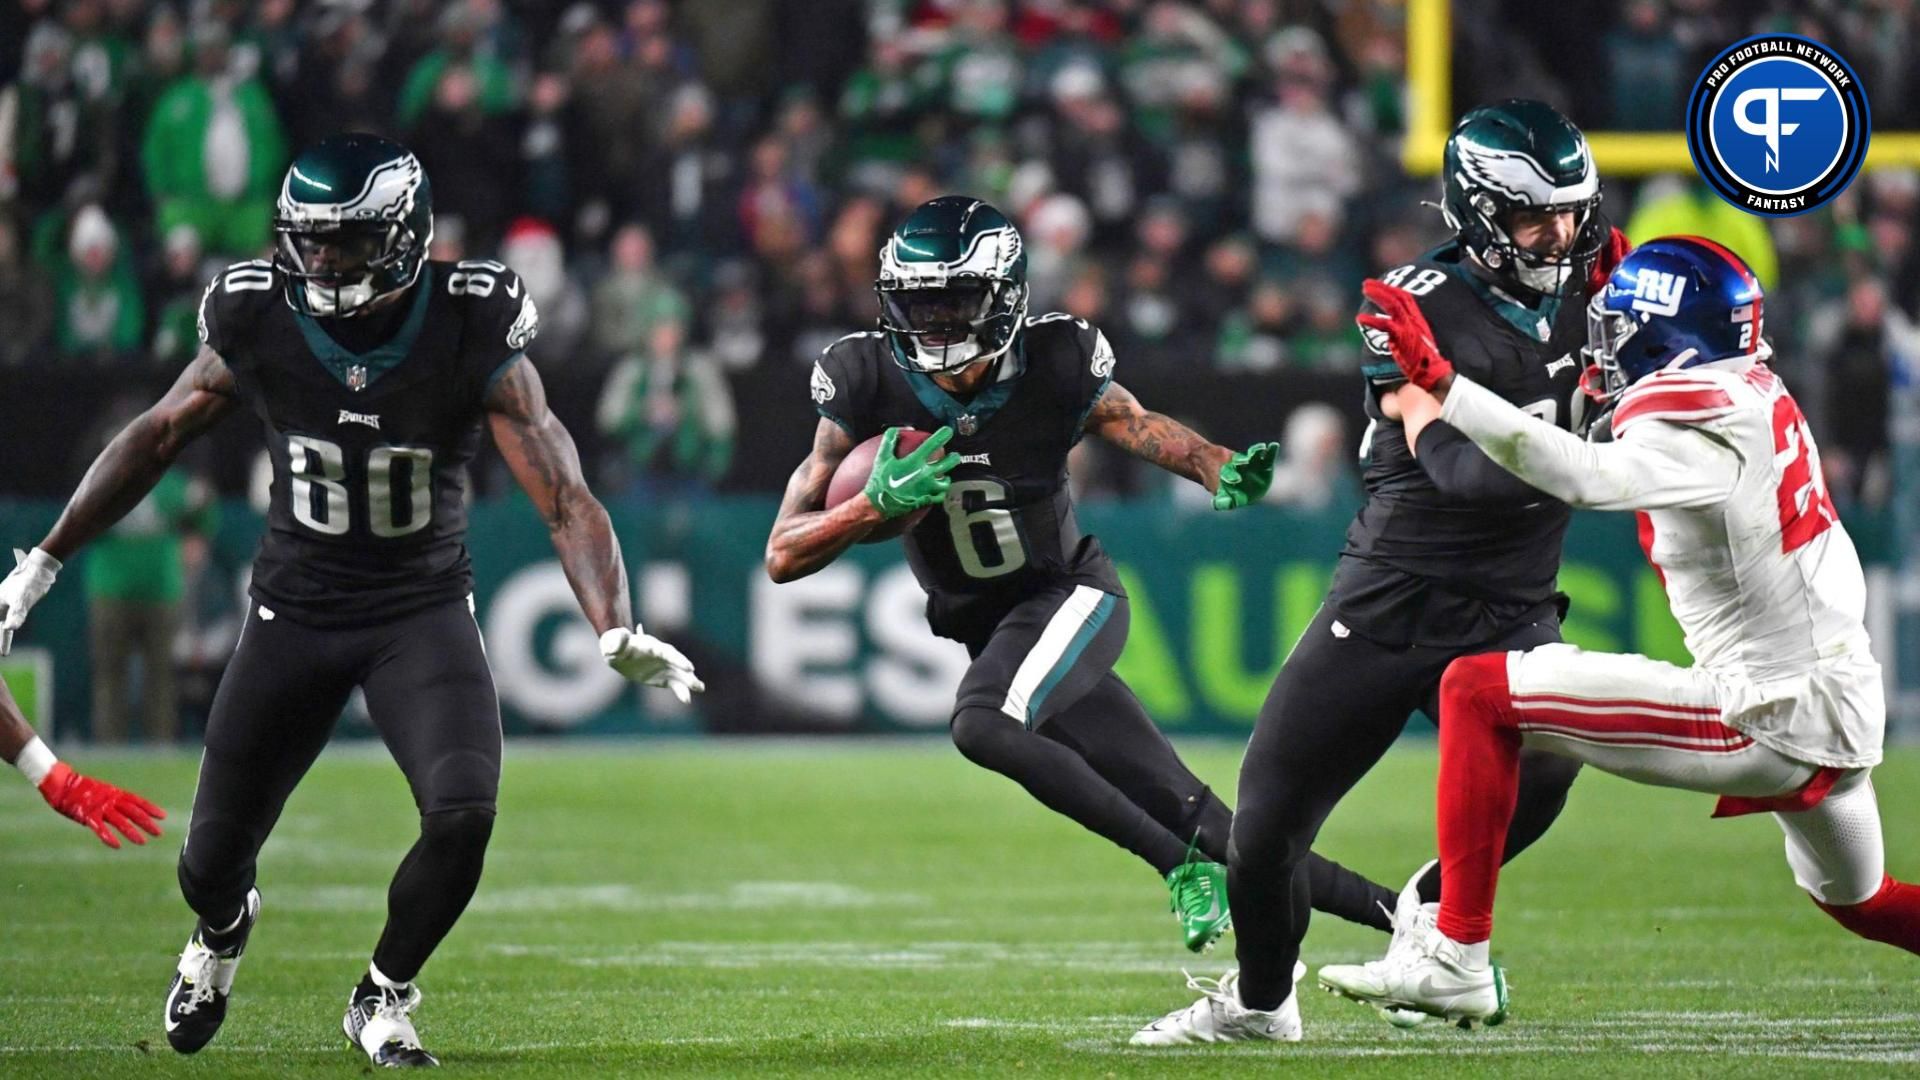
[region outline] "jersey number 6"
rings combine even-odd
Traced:
[[[969,576],[978,579],[991,579],[1012,573],[1027,565],[1026,548],[1013,515],[1004,505],[1011,501],[1008,487],[999,480],[982,478],[954,481],[946,494],[945,508],[955,551],[962,568]]]
[[[369,529],[380,538],[402,537],[423,529],[430,521],[432,505],[431,476],[433,455],[430,448],[379,446],[369,451],[365,471]],[[338,444],[306,435],[288,435],[291,508],[297,522],[328,537],[346,535],[351,524],[344,451]],[[394,502],[396,465],[404,461],[411,467],[405,469],[407,514],[404,522],[397,521]],[[314,499],[316,489],[324,496],[318,500]]]

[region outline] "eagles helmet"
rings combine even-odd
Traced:
[[[373,134],[352,133],[329,136],[304,150],[288,168],[276,206],[274,266],[286,277],[286,299],[295,310],[312,316],[343,317],[362,313],[378,298],[405,290],[417,280],[425,264],[432,237],[431,188],[417,157],[400,144]]]
[[[1565,296],[1583,285],[1611,230],[1599,212],[1601,193],[1597,171],[1585,137],[1567,118],[1543,102],[1515,99],[1472,110],[1462,117],[1445,144],[1443,214],[1462,246],[1486,268],[1507,282],[1546,296]],[[1574,213],[1577,228],[1570,249],[1558,258],[1525,250],[1514,241],[1509,230],[1512,212],[1521,209]]]
[[[1613,402],[1634,383],[1655,371],[1681,369],[1742,356],[1764,360],[1772,350],[1762,339],[1763,292],[1755,276],[1743,260],[1722,245],[1698,236],[1671,236],[1651,240],[1630,252],[1613,272],[1606,287],[1594,295],[1588,305],[1589,343],[1585,348],[1601,383],[1588,392],[1604,404]]]
[[[908,370],[926,373],[949,373],[1002,356],[1013,344],[1028,309],[1025,248],[1017,228],[995,207],[967,196],[941,196],[918,207],[895,229],[880,252],[880,273],[875,287],[880,303],[880,324],[887,336],[895,362]]]

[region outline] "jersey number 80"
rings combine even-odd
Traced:
[[[367,524],[374,537],[401,538],[425,528],[431,519],[432,501],[431,481],[433,454],[430,448],[381,445],[369,451],[365,467]],[[291,509],[296,522],[326,536],[344,536],[352,526],[344,449],[336,443],[306,435],[288,435]],[[400,501],[405,504],[404,521],[396,508],[396,478],[406,485]]]

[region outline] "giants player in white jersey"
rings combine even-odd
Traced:
[[[1640,656],[1591,653],[1563,644],[1456,659],[1441,683],[1438,835],[1444,890],[1437,906],[1403,894],[1393,943],[1384,961],[1322,968],[1324,987],[1379,1007],[1411,1009],[1468,1024],[1505,1018],[1506,981],[1488,954],[1495,891],[1523,746],[1563,754],[1634,781],[1721,795],[1715,816],[1771,811],[1786,834],[1786,858],[1798,883],[1833,918],[1860,936],[1920,953],[1920,888],[1888,877],[1870,770],[1882,757],[1883,687],[1863,623],[1864,580],[1857,554],[1823,486],[1817,451],[1799,407],[1765,362],[1761,289],[1746,264],[1722,246],[1694,236],[1647,242],[1624,259],[1589,307],[1590,339],[1612,442],[1588,442],[1528,415],[1464,377],[1439,353],[1412,297],[1375,281],[1365,287],[1384,313],[1360,321],[1390,335],[1392,354],[1412,384],[1399,398],[1409,429],[1437,418],[1458,429],[1519,478],[1576,507],[1639,511],[1641,540],[1660,575],[1696,665],[1686,669]]]

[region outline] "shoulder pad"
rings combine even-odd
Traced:
[[[269,261],[251,260],[230,265],[214,276],[203,294],[197,317],[197,329],[200,341],[225,357],[237,348],[241,339],[264,304],[281,298],[282,277]]]
[[[445,280],[440,286],[464,308],[469,325],[484,337],[500,336],[502,345],[514,352],[523,351],[539,332],[538,309],[519,275],[501,262],[472,258],[447,266],[440,264]]]
[[[1679,371],[1655,373],[1626,390],[1612,415],[1611,430],[1617,439],[1630,427],[1644,420],[1661,420],[1678,424],[1697,424],[1721,418],[1740,408],[1732,383],[1741,382],[1737,374],[1685,368]]]

